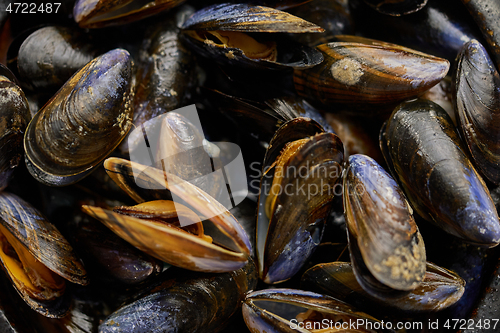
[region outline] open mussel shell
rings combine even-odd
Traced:
[[[70,245],[58,230],[50,223],[34,208],[30,204],[13,194],[2,192],[0,196],[0,226],[3,244],[0,259],[4,268],[17,291],[29,306],[34,310],[45,316],[52,317],[62,317],[69,309],[68,299],[64,296],[64,280],[59,281],[46,269],[71,282],[84,285],[89,283],[84,267],[74,253]],[[8,250],[9,247],[15,248],[17,255]],[[30,253],[17,252],[21,249]]]
[[[33,118],[29,125],[24,138],[24,146],[28,170],[39,181],[47,185],[62,186],[74,183],[86,176],[105,158],[116,148],[129,131],[132,123],[132,101],[133,97],[132,70],[133,63],[130,54],[122,49],[115,49],[96,58],[72,76],[56,94]]]
[[[269,33],[294,33],[323,32],[322,28],[288,13],[267,7],[244,4],[229,4],[225,3],[209,6],[193,14],[182,26],[184,41],[199,54],[212,59],[222,65],[237,66],[249,69],[268,69],[283,70],[293,68],[307,68],[319,64],[323,59],[322,55],[316,50],[291,41],[273,40]]]
[[[194,333],[217,332],[225,326],[230,318],[238,311],[247,292],[254,289],[257,283],[254,261],[249,260],[247,265],[237,270],[220,274],[208,274],[196,272],[187,272],[183,270],[174,268],[170,269],[166,272],[166,279],[148,294],[118,309],[105,319],[99,326],[99,333],[124,332],[147,333],[176,332],[190,332]]]
[[[411,290],[417,287],[424,279],[426,258],[424,243],[405,197],[395,180],[376,162],[370,157],[363,155],[350,155],[349,160],[349,167],[344,174],[343,193],[344,211],[348,228],[350,242],[356,242],[364,263],[374,277],[383,284],[397,290]],[[350,250],[354,250],[354,247],[350,246]]]
[[[163,267],[163,263],[159,260],[148,255],[132,246],[107,228],[100,222],[82,213],[77,213],[70,222],[70,240],[85,262],[89,275],[104,279],[111,278],[114,284],[122,283],[128,285],[139,284],[159,274]]]
[[[20,78],[23,82],[23,86],[35,91],[45,90],[53,92],[60,88],[73,74],[84,66],[98,55],[99,51],[79,29],[67,27],[53,26],[48,26],[39,29],[28,36],[21,45],[17,57],[17,65]]]
[[[252,32],[283,32],[292,33],[323,32],[322,28],[314,24],[301,19],[286,12],[262,6],[257,6],[245,4],[231,4],[225,3],[209,6],[195,13],[183,24],[182,29],[187,30],[203,30],[207,31],[212,30],[235,31],[243,32],[247,33]]]
[[[24,134],[30,120],[30,115],[28,102],[21,88],[12,81],[12,79],[5,76],[6,75],[13,77],[7,68],[3,68],[4,73],[0,72],[0,92],[1,96],[0,103],[0,190],[3,190],[8,184],[16,167],[18,166],[23,154],[23,146],[22,142]]]
[[[439,105],[427,100],[419,99],[400,104],[394,111],[387,123],[381,130],[380,141],[381,149],[388,164],[394,171],[410,203],[419,215],[433,222],[447,232],[469,242],[486,247],[496,246],[500,241],[500,224],[497,212],[486,185],[462,150],[459,137],[448,115]]]
[[[298,271],[320,242],[323,233],[325,220],[329,213],[337,181],[340,177],[344,155],[342,141],[333,133],[324,133],[319,124],[307,118],[298,118],[287,122],[278,130],[270,143],[264,160],[257,211],[257,259],[260,278],[267,283],[277,283],[289,279]],[[288,148],[292,149],[282,154]]]
[[[111,1],[103,0],[79,0],[75,2],[73,10],[73,15],[76,22],[82,28],[100,28],[115,25],[125,24],[145,18],[174,7],[186,0],[171,0],[149,1],[127,0],[115,0]]]
[[[428,0],[395,0],[390,1],[382,0],[364,0],[365,2],[380,13],[395,16],[410,14],[420,10],[427,4]]]
[[[294,79],[295,87],[299,95],[328,106],[339,104],[348,104],[350,108],[365,109],[369,107],[392,105],[410,97],[420,95],[443,79],[448,72],[449,64],[447,60],[439,58],[397,45],[353,36],[347,42],[334,42],[320,45],[316,48],[321,51],[325,59],[320,65],[304,70],[298,69],[294,70]]]
[[[249,293],[244,302],[242,310],[245,322],[252,333],[276,332],[315,332],[320,328],[342,332],[355,322],[356,332],[375,332],[371,327],[375,327],[381,322],[367,314],[359,311],[347,304],[332,297],[307,291],[292,289],[266,289]],[[323,326],[326,321],[328,323],[327,327]]]
[[[470,40],[463,48],[458,57],[457,68],[453,82],[455,116],[459,124],[459,130],[480,173],[487,179],[495,184],[500,184],[500,76],[493,62],[484,47],[477,40]]]
[[[357,281],[351,264],[346,262],[333,262],[331,263],[319,264],[306,271],[302,277],[301,286],[305,289],[334,297],[363,309],[367,309],[378,306],[384,309],[392,309],[411,313],[440,311],[456,303],[463,295],[465,288],[465,282],[457,274],[429,262],[426,263],[426,271],[424,279],[418,287],[413,290],[407,292],[391,295],[391,297],[378,297],[366,291]]]
[[[85,212],[101,221],[109,228],[121,237],[139,249],[157,258],[173,265],[192,270],[210,272],[226,272],[241,268],[246,264],[251,246],[247,235],[236,219],[218,202],[197,187],[185,181],[174,175],[165,173],[161,170],[145,166],[122,159],[110,158],[105,161],[104,165],[110,177],[137,201],[141,202],[146,201],[141,197],[146,197],[151,200],[148,195],[168,197],[174,195],[195,214],[203,220],[207,219],[227,238],[229,243],[226,248],[206,241],[192,234],[165,226],[159,225],[137,217],[126,215],[96,207],[86,206],[82,208]],[[141,184],[151,184],[153,183],[163,185],[163,190],[143,189],[144,193],[138,193],[136,188],[140,188]],[[182,212],[177,209],[178,214]]]

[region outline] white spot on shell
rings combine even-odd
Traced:
[[[362,69],[362,65],[356,60],[347,58],[344,58],[332,64],[330,70],[333,78],[342,83],[348,85],[354,85],[359,82],[360,78],[362,77],[364,73]]]

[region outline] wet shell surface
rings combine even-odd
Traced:
[[[76,182],[87,175],[115,149],[128,132],[132,123],[132,60],[130,54],[122,49],[116,49],[97,57],[70,78],[49,102],[37,113],[28,126],[24,139],[24,145],[28,170],[39,181],[47,185],[58,186],[68,185]]]

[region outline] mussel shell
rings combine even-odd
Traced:
[[[416,313],[440,311],[456,303],[464,293],[465,282],[455,273],[428,262],[426,266],[426,275],[420,286],[409,292],[401,293],[395,297],[376,297],[364,290],[355,277],[351,264],[346,262],[334,262],[330,263],[319,264],[306,271],[302,277],[301,286],[309,290],[331,296],[352,304],[362,309],[368,309],[378,306],[384,311],[388,309],[405,312]]]
[[[276,45],[277,59],[274,61],[262,59],[253,59],[246,56],[243,50],[236,47],[220,46],[214,43],[206,42],[194,38],[191,34],[196,34],[196,31],[226,31],[248,33],[260,33],[251,35],[257,40],[263,38],[269,41],[269,35],[264,33],[293,33],[322,32],[323,29],[312,23],[308,22],[288,13],[267,7],[244,4],[226,4],[213,5],[196,12],[181,26],[184,32],[182,36],[187,45],[197,53],[213,60],[223,66],[233,66],[253,70],[271,69],[276,70],[288,70],[292,68],[308,68],[319,64],[323,59],[322,55],[317,50],[284,38],[276,39]]]
[[[341,173],[341,164],[343,160],[343,145],[339,138],[331,133],[316,134],[323,131],[319,124],[307,118],[298,118],[285,123],[276,133],[270,143],[264,159],[257,213],[257,258],[260,278],[267,283],[276,283],[289,279],[298,271],[320,242],[324,227],[324,221],[329,212],[334,194],[335,185]],[[277,196],[272,214],[269,219],[265,212],[266,202],[274,176],[274,169],[269,169],[287,143],[308,137],[312,138],[283,166],[286,171],[280,186],[280,192]],[[322,189],[321,193],[317,193],[313,196],[305,191],[312,191],[313,184],[315,189]],[[304,176],[304,170],[309,174]],[[328,190],[323,189],[328,186]]]
[[[376,160],[380,164],[384,160],[380,150],[378,142],[378,127],[376,127],[374,125],[373,120],[368,119],[362,120],[358,117],[342,113],[335,113],[329,112],[325,114],[325,119],[330,125],[334,133],[337,134],[344,144],[345,153],[346,157],[353,154],[362,154],[367,155]],[[377,129],[376,135],[374,132],[374,127]]]
[[[464,6],[453,0],[430,0],[426,6],[416,13],[399,17],[385,15],[374,11],[362,0],[350,0],[349,4],[351,15],[356,23],[356,32],[364,36],[398,44],[418,50],[436,56],[445,58],[453,63],[463,44],[472,39],[477,39],[482,37],[480,32]]]
[[[161,169],[191,183],[218,200],[222,200],[221,193],[225,184],[220,157],[217,153],[218,146],[206,140],[200,123],[195,105],[190,105],[161,115],[147,121],[140,127],[135,128],[128,137],[128,143],[130,159],[135,162]],[[150,160],[152,155],[155,160]]]
[[[232,4],[224,3],[209,6],[193,14],[182,26],[182,30],[212,30],[237,31],[246,33],[255,32],[274,32],[292,33],[323,32],[322,28],[312,23],[308,22],[286,12],[267,7],[244,4]]]
[[[275,98],[265,101],[266,105],[283,118],[283,120],[288,121],[300,117],[312,119],[322,126],[325,132],[330,133],[335,133],[330,125],[323,116],[319,110],[314,107],[305,100],[294,96],[285,96],[280,98]]]
[[[7,80],[1,80],[0,83],[0,172],[0,190],[3,190],[8,184],[12,176],[14,170],[18,165],[21,160],[23,153],[23,146],[22,142],[25,131],[31,117],[30,116],[28,102],[23,92],[20,87],[11,81]],[[11,72],[5,68],[7,74]]]
[[[362,155],[350,155],[349,160],[349,167],[344,174],[343,196],[344,200],[344,210],[349,233],[349,242],[356,242],[364,263],[374,277],[383,284],[398,290],[411,290],[416,288],[423,280],[425,273],[425,265],[426,259],[424,242],[419,232],[405,197],[395,180],[376,162],[368,156]],[[350,250],[356,249],[350,245]],[[358,267],[354,266],[354,271]]]
[[[495,66],[484,47],[477,40],[472,40],[466,43],[458,57],[457,69],[454,75],[453,87],[455,115],[459,125],[458,128],[479,171],[487,179],[496,184],[500,184],[500,76]]]
[[[140,250],[152,256],[175,266],[195,271],[220,273],[221,272],[229,272],[243,267],[247,262],[247,255],[250,253],[243,253],[232,251],[208,242],[194,235],[156,224],[152,224],[147,220],[120,214],[112,211],[90,206],[82,206],[83,211],[102,222],[109,228],[119,236]]]
[[[297,322],[295,316],[302,312],[309,310],[318,311],[320,315],[331,316],[337,318],[341,318],[343,322],[351,323],[359,320],[365,322],[370,322],[366,326],[362,325],[357,326],[357,332],[376,332],[367,327],[380,321],[367,314],[359,311],[347,304],[332,297],[302,290],[292,289],[266,289],[249,293],[244,302],[242,310],[244,319],[248,327],[252,333],[274,332],[292,332],[296,330],[291,327],[297,326]],[[301,332],[311,332],[302,327]]]
[[[252,71],[256,70],[262,72],[270,70],[279,71],[288,71],[295,68],[309,68],[320,64],[323,60],[323,55],[315,49],[283,38],[277,41],[277,57],[276,61],[272,61],[263,59],[254,59],[247,57],[241,49],[233,47],[220,47],[216,44],[206,43],[199,40],[195,39],[184,32],[181,36],[183,41],[196,53],[214,61],[219,65]]]
[[[52,271],[71,282],[84,285],[89,283],[85,270],[81,262],[75,255],[71,246],[59,231],[41,215],[41,213],[24,200],[13,194],[5,192],[0,192],[0,223],[40,262]],[[69,311],[69,300],[67,292],[60,297],[48,301],[42,301],[37,299],[31,298],[29,294],[22,290],[15,288],[19,294],[32,309],[47,317],[58,318],[63,316]]]
[[[500,70],[500,22],[498,18],[500,15],[500,2],[496,1],[474,0],[461,0],[465,5],[474,19],[474,20],[479,27],[489,47],[489,50],[496,64],[497,70]]]
[[[396,45],[362,38],[357,43],[358,37],[353,37],[351,42],[334,42],[320,45],[316,48],[321,51],[325,59],[320,65],[307,69],[294,71],[294,82],[298,94],[324,105],[348,104],[350,108],[362,108],[395,104],[407,98],[421,94],[439,82],[448,72],[449,64],[447,60],[439,58]]]
[[[325,32],[321,34],[314,34],[310,33],[295,35],[293,38],[304,44],[311,46],[315,46],[333,41],[332,37],[336,35],[350,34],[354,34],[354,22],[351,17],[347,2],[342,0],[314,0],[291,10],[290,13],[320,26],[325,29]]]
[[[85,207],[84,210],[101,221],[117,234],[142,250],[153,256],[177,266],[199,271],[216,272],[225,272],[241,268],[246,264],[251,247],[248,237],[238,221],[217,201],[195,186],[171,174],[167,174],[160,170],[121,159],[111,158],[105,161],[104,165],[111,178],[137,201],[142,202],[153,199],[164,199],[169,196],[176,196],[176,200],[192,209],[202,220],[208,219],[222,234],[226,235],[230,244],[224,244],[227,248],[211,244],[185,232],[176,231],[166,227],[152,226],[146,221],[131,216],[127,216],[95,207]],[[141,184],[151,184],[154,183],[163,185],[163,190],[141,189]]]
[[[39,181],[48,185],[61,186],[74,183],[87,175],[116,148],[128,132],[132,123],[132,101],[133,95],[132,86],[132,61],[129,53],[122,49],[116,49],[97,57],[76,73],[36,115],[29,124],[24,139],[27,166],[31,174]]]
[[[311,0],[251,0],[247,2],[249,3],[279,9],[279,10],[283,10],[295,7],[308,2],[313,1]]]
[[[319,111],[303,99],[295,96],[285,96],[278,98],[274,98],[261,102],[246,99],[228,95],[216,90],[210,90],[213,96],[218,102],[218,109],[229,118],[240,124],[244,124],[245,130],[254,133],[258,133],[265,141],[270,141],[279,127],[285,122],[300,117],[312,119],[320,124],[326,132],[335,133],[330,125]]]
[[[281,116],[270,110],[260,103],[255,102],[251,100],[229,95],[217,90],[210,90],[213,100],[216,101],[220,112],[237,124],[244,124],[245,130],[266,141],[270,141],[274,134],[284,122]]]
[[[427,4],[428,0],[398,0],[394,1],[378,0],[363,0],[369,5],[380,13],[395,16],[410,14],[420,10]]]
[[[103,0],[79,0],[75,2],[73,10],[73,15],[76,22],[82,28],[100,28],[115,25],[120,25],[143,19],[165,10],[175,7],[186,0],[165,0],[146,2],[134,0],[115,0],[111,1]]]
[[[0,192],[0,223],[18,239],[29,251],[33,256],[51,270],[71,282],[84,285],[89,283],[84,267],[74,253],[72,248],[62,234],[57,230],[55,226],[46,220],[44,216],[27,202],[13,194],[5,192]]]
[[[129,285],[141,283],[150,278],[157,275],[161,272],[163,266],[162,262],[154,258],[135,248],[121,238],[116,235],[98,221],[91,218],[79,212],[70,222],[70,231],[72,244],[74,244],[76,250],[85,255],[84,259],[90,275],[96,273],[91,277],[102,278],[111,277],[113,283],[121,283]]]
[[[49,26],[38,29],[28,36],[21,45],[17,58],[18,71],[21,79],[24,85],[31,90],[39,91],[44,90],[54,91],[58,89],[76,72],[97,56],[99,51],[81,31],[74,28],[54,26]]]
[[[469,242],[488,247],[497,245],[500,241],[500,225],[496,210],[486,185],[462,150],[460,140],[448,115],[439,105],[427,100],[419,99],[402,103],[395,109],[386,126],[381,132],[381,148],[388,164],[394,171],[413,208],[423,217],[433,222],[447,232]]]
[[[20,86],[19,82],[17,78],[13,72],[7,67],[3,64],[0,63],[0,75],[5,77],[13,83],[19,86]]]
[[[246,266],[236,271],[220,274],[194,274],[180,270],[175,271],[174,278],[167,280],[152,293],[129,304],[112,313],[99,327],[100,333],[115,332],[157,333],[164,332],[214,332],[219,330],[226,324],[228,319],[238,310],[247,292],[254,289],[257,281],[254,263],[250,261]]]
[[[138,61],[136,80],[137,85],[134,103],[134,125],[137,127],[149,120],[164,113],[181,107],[189,97],[191,90],[196,83],[195,61],[191,53],[180,41],[178,37],[179,31],[177,24],[182,23],[173,19],[174,13],[186,15],[191,13],[190,8],[182,8],[168,16],[169,21],[162,21],[147,31],[147,38],[143,43]]]

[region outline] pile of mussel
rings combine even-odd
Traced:
[[[198,1],[78,0],[64,3],[54,12],[37,13],[31,23],[21,11],[0,15],[0,278],[0,326],[5,333],[92,332],[416,332],[469,330],[491,332],[500,314],[483,310],[497,307],[498,289],[488,287],[499,259],[500,223],[497,208],[500,204],[500,3],[486,0],[306,0]]]

